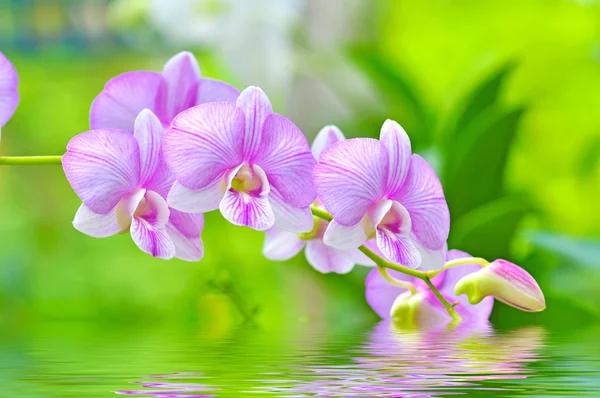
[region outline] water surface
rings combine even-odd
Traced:
[[[214,328],[135,328],[124,325],[111,327],[80,324],[61,324],[41,325],[19,332],[3,332],[0,348],[1,363],[0,382],[3,397],[101,397],[119,395],[166,397],[248,396],[259,395],[282,396],[371,396],[420,397],[465,394],[500,396],[560,396],[577,395],[600,396],[600,346],[597,342],[599,328],[590,328],[567,334],[554,333],[540,326],[528,326],[500,332],[488,325],[424,330],[404,329],[382,322],[375,325],[340,330],[333,325],[304,323],[290,331],[271,331],[248,325],[224,332]]]

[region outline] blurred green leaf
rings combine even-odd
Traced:
[[[531,230],[525,232],[524,236],[526,240],[536,247],[543,250],[554,254],[562,258],[571,260],[577,264],[600,269],[600,240],[596,239],[583,239],[555,233],[543,231],[537,231]]]
[[[383,99],[382,104],[389,117],[397,119],[411,135],[411,139],[426,142],[431,138],[432,127],[434,123],[433,115],[419,93],[418,88],[414,86],[414,79],[398,64],[390,61],[380,54],[374,51],[372,46],[357,45],[350,48],[350,57],[365,73],[379,91]]]
[[[529,206],[517,199],[511,198],[503,198],[471,211],[452,226],[449,247],[463,250],[475,256],[481,256],[490,260],[506,257],[509,252],[511,242],[516,230],[523,218],[529,211]]]
[[[583,152],[580,158],[579,169],[579,176],[583,178],[588,177],[593,174],[595,168],[600,162],[600,135],[597,135],[583,150]]]
[[[453,218],[457,219],[469,211],[494,200],[502,195],[504,175],[509,151],[514,140],[519,122],[525,109],[518,109],[499,114],[494,110],[490,110],[482,114],[474,120],[468,126],[456,139],[451,149],[444,152],[445,166],[443,181],[447,200]]]
[[[467,95],[456,105],[455,110],[443,130],[445,137],[444,143],[451,144],[455,137],[461,134],[472,121],[488,110],[496,105],[506,78],[514,68],[514,64],[508,64],[501,67],[481,82]]]

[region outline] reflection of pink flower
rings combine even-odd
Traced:
[[[444,265],[445,245],[449,231],[449,213],[440,181],[431,166],[421,157],[412,153],[409,137],[398,123],[387,119],[381,129],[380,140],[364,138],[352,139],[340,142],[323,151],[314,172],[314,181],[319,199],[334,218],[324,235],[324,243],[342,250],[355,249],[374,236],[380,250],[390,261],[413,268],[439,269]]]
[[[429,288],[421,279],[413,277],[394,271],[387,271],[390,275],[397,279],[409,282],[416,286],[417,292],[413,295],[405,289],[391,284],[382,277],[378,270],[374,268],[368,276],[366,282],[366,296],[368,304],[383,318],[389,318],[393,305],[400,300],[415,300],[416,311],[414,320],[419,324],[428,323],[435,323],[449,318],[447,311]],[[454,308],[462,318],[471,322],[488,320],[493,306],[493,298],[487,298],[477,305],[470,304],[465,296],[455,296],[454,289],[456,282],[464,276],[477,271],[481,268],[479,265],[465,264],[448,269],[432,279],[433,284],[450,303],[458,301],[459,305]],[[450,250],[447,254],[447,261],[471,256],[466,253],[456,250]]]
[[[315,217],[313,230],[309,233],[300,236],[293,232],[285,231],[275,227],[266,231],[266,236],[263,250],[263,254],[268,258],[277,261],[282,261],[292,258],[304,248],[307,261],[318,271],[324,273],[332,272],[342,274],[350,272],[355,264],[368,265],[374,265],[372,261],[357,249],[341,250],[326,245],[323,241],[323,236],[329,223],[324,220]],[[322,151],[339,141],[345,140],[343,133],[335,126],[325,126],[320,131],[313,142],[311,150],[317,162]],[[316,206],[321,207],[320,201],[316,200]]]
[[[235,102],[239,94],[238,90],[226,83],[216,80],[201,77],[198,64],[194,56],[188,52],[181,52],[170,59],[165,65],[162,73],[147,71],[135,71],[123,73],[109,80],[103,90],[95,99],[91,106],[90,119],[91,129],[112,128],[124,130],[132,132],[137,115],[144,109],[149,109],[156,115],[164,126],[168,127],[173,118],[179,113],[193,106],[204,103],[218,101],[228,101]]]
[[[143,110],[136,119],[133,134],[123,130],[111,129],[92,130],[76,136],[70,141],[62,161],[67,179],[83,203],[73,221],[75,228],[88,235],[101,238],[129,231],[134,241],[139,248],[155,257],[166,259],[176,257],[190,261],[199,261],[203,255],[203,247],[200,235],[203,225],[203,214],[188,214],[169,208],[165,200],[174,180],[165,163],[161,148],[164,129],[157,117],[149,110]]]
[[[312,173],[315,163],[305,136],[292,122],[273,111],[270,101],[262,90],[256,87],[249,87],[241,93],[236,103],[216,102],[197,106],[181,113],[173,120],[171,128],[166,134],[163,146],[167,163],[177,180],[168,197],[169,205],[178,210],[195,213],[219,209],[225,218],[233,224],[248,226],[257,230],[265,230],[275,226],[281,229],[296,232],[309,232],[313,227],[313,218],[309,206],[317,198],[312,182]]]
[[[12,63],[6,58],[2,52],[0,52],[0,129],[4,126],[13,115],[17,107],[19,101],[18,84],[18,75]]]

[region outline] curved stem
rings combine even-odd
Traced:
[[[458,314],[455,309],[453,305],[448,302],[435,287],[432,283],[430,279],[427,277],[423,279],[430,289],[438,299],[442,303],[446,309],[448,313],[453,319],[454,321],[458,322],[462,320],[462,319]]]
[[[378,270],[384,279],[390,283],[394,285],[408,290],[413,294],[417,292],[416,288],[412,283],[405,281],[399,280],[393,277],[388,273],[386,268],[385,267],[377,266]]]
[[[386,268],[398,271],[408,275],[416,277],[423,280],[446,309],[449,315],[457,322],[461,320],[453,305],[448,302],[437,289],[430,280],[431,277],[427,272],[415,270],[398,264],[393,263],[384,259],[368,248],[364,245],[361,245],[358,249],[376,263],[381,273],[381,268]],[[311,206],[311,210],[313,215],[329,222],[333,221],[333,216],[327,211]],[[391,278],[385,271],[384,279],[385,277],[387,281],[386,275]],[[395,284],[397,283],[389,281]]]
[[[468,257],[470,258],[465,258],[457,259],[446,262],[443,268],[439,270],[428,271],[427,274],[429,278],[432,278],[444,271],[450,268],[461,265],[466,264],[475,264],[480,265],[484,268],[490,264],[488,261],[483,258],[477,257],[472,257],[474,258]]]
[[[0,165],[57,165],[61,165],[62,156],[19,156],[15,157],[0,157]]]

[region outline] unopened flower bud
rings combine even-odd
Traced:
[[[455,287],[455,295],[467,294],[470,304],[478,304],[482,299],[488,296],[492,296],[496,299],[506,304],[524,311],[531,312],[543,311],[546,307],[544,296],[539,286],[533,277],[522,268],[512,263],[505,260],[497,260],[478,271],[467,275],[458,281]]]
[[[390,316],[396,321],[406,324],[412,324],[415,320],[416,313],[423,300],[422,294],[414,294],[408,291],[399,295],[394,302],[390,311]]]

